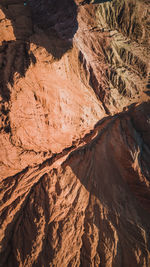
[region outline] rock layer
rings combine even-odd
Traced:
[[[102,1],[102,4],[95,1],[63,1],[57,1],[55,6],[53,0],[29,1],[7,0],[0,3],[0,106],[1,110],[0,125],[0,171],[1,175],[0,186],[0,212],[1,216],[0,237],[0,266],[81,266],[122,267],[131,266],[148,267],[150,263],[150,243],[149,230],[150,212],[150,122],[149,77],[149,1],[122,0]]]

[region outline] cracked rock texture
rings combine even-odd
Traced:
[[[110,1],[48,0],[30,0],[26,1],[16,0],[0,0],[0,166],[0,266],[5,267],[55,266],[70,267],[150,267],[150,90],[150,4],[148,0],[114,0]]]

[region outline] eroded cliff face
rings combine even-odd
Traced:
[[[150,136],[149,49],[149,12],[150,8],[149,1],[120,0],[104,1],[75,1],[71,0],[61,1],[46,0],[34,1],[7,0],[0,2],[0,104],[1,111],[0,124],[0,172],[1,176],[0,185],[1,214],[0,239],[0,266],[99,266],[103,267],[150,266],[150,238],[149,234],[150,224]]]

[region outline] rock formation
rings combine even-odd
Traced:
[[[30,0],[26,1],[18,0],[0,0],[0,7],[0,149],[0,266],[5,267],[41,266],[72,267],[78,266],[87,267],[150,267],[150,262],[150,90],[150,38],[150,5],[149,0],[114,0],[110,1],[52,0]]]

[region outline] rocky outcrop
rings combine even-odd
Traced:
[[[146,267],[150,266],[149,227],[150,215],[149,211],[150,205],[150,122],[149,77],[149,5],[148,1],[121,0],[84,2],[78,1],[57,1],[55,6],[53,0],[27,1],[8,0],[0,2],[0,107],[1,111],[0,124],[0,171],[1,175],[0,186],[0,214],[1,218],[0,235],[0,266],[97,266],[106,267],[111,266],[120,267],[133,266]]]

